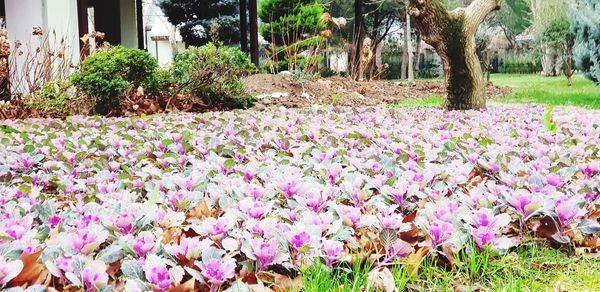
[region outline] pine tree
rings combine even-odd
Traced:
[[[589,79],[600,85],[600,2],[597,0],[578,0],[576,9],[572,15],[572,26],[576,37],[574,49],[573,53],[576,65],[583,73]]]
[[[205,1],[185,0],[156,0],[159,6],[165,14],[171,23],[179,27],[182,37],[187,44],[196,46],[203,45],[211,41],[213,37],[229,45],[239,44],[240,38],[240,31],[239,2],[234,0],[209,0]]]

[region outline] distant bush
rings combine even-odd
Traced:
[[[97,113],[106,114],[112,110],[118,108],[125,93],[140,86],[148,89],[148,87],[158,88],[158,82],[155,78],[158,67],[158,62],[147,52],[142,50],[126,48],[121,46],[117,46],[106,49],[103,49],[93,54],[80,63],[78,69],[71,77],[72,84],[83,94],[96,99],[96,105],[95,109]]]
[[[573,53],[575,61],[575,65],[581,70],[587,78],[600,85],[600,3],[596,0],[577,0],[577,8],[572,15],[572,25],[576,39]]]
[[[216,106],[224,109],[241,108],[250,107],[255,100],[253,96],[246,92],[240,77],[255,72],[256,69],[245,53],[236,48],[210,43],[201,47],[191,47],[177,55],[175,62],[172,69],[173,73],[179,93],[190,94],[199,98],[208,106]]]
[[[30,109],[34,110],[40,114],[46,116],[62,117],[70,114],[70,103],[72,95],[74,94],[72,86],[68,80],[53,80],[55,81],[50,81],[44,84],[41,89],[37,92],[32,93],[24,97],[24,104]]]
[[[542,70],[542,66],[539,58],[535,58],[532,56],[513,56],[509,55],[504,57],[503,62],[499,67],[500,73],[517,74],[532,74],[540,72]]]

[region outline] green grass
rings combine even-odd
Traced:
[[[583,259],[563,251],[546,248],[534,243],[530,243],[504,256],[493,256],[485,252],[480,252],[469,255],[464,254],[457,257],[457,264],[452,268],[444,268],[429,258],[422,262],[419,274],[411,277],[404,265],[398,264],[390,268],[398,291],[536,291],[596,291],[600,285],[600,260]],[[356,265],[349,269],[337,269],[333,271],[322,264],[314,268],[302,270],[304,285],[302,291],[371,291],[367,278],[369,268],[364,266]]]
[[[501,74],[493,74],[491,80],[495,85],[511,87],[515,92],[503,98],[496,99],[495,102],[507,103],[530,103],[560,105],[567,105],[594,108],[600,108],[600,88],[590,81],[586,79],[581,75],[575,75],[573,78],[573,86],[569,87],[565,77],[546,77],[539,75],[523,75]]]
[[[495,85],[513,88],[513,92],[507,96],[493,99],[489,101],[489,104],[502,104],[511,103],[534,104],[563,105],[577,106],[582,107],[600,109],[600,87],[585,78],[581,75],[575,75],[573,79],[573,86],[569,87],[565,77],[546,77],[539,75],[497,74],[493,74],[490,79]],[[438,106],[443,103],[443,97],[436,96],[419,99],[412,99],[401,102],[392,107],[405,107]]]

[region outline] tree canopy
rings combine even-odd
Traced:
[[[201,1],[179,0],[157,0],[157,3],[171,23],[179,27],[182,37],[187,44],[196,46],[203,45],[211,41],[211,35],[216,36],[218,40],[230,45],[239,43],[240,39],[239,28],[240,24],[239,13],[239,3],[235,0],[211,0]]]

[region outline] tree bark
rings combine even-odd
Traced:
[[[420,71],[421,59],[421,52],[422,50],[420,33],[418,34],[417,35],[416,44],[415,55],[416,59],[414,69],[418,71],[419,69]]]
[[[362,0],[355,0],[354,3],[355,22],[354,23],[354,39],[355,45],[354,58],[354,62],[353,67],[355,68],[355,72],[359,71],[360,62],[363,42],[364,35],[363,24],[363,20],[362,9],[363,5]],[[361,78],[363,76],[357,76],[357,78]]]
[[[259,55],[258,32],[258,28],[257,5],[257,0],[249,0],[248,5],[249,11],[250,45],[250,52],[251,60],[258,69],[260,65],[259,62]]]
[[[408,80],[410,81],[414,81],[414,66],[413,62],[412,43],[412,33],[411,24],[410,13],[409,15],[407,11],[406,16],[406,32],[405,37],[407,56],[407,60]],[[408,0],[406,0],[406,3],[408,7]]]
[[[403,53],[402,57],[401,70],[400,79],[404,80],[407,79],[407,75],[408,55],[408,44],[406,34],[407,36],[407,30],[405,25],[404,33],[404,37],[403,44],[402,49],[403,47]]]
[[[447,11],[440,0],[410,0],[409,11],[424,40],[434,48],[442,60],[447,90],[447,95],[444,105],[447,110],[458,110],[481,109],[486,107],[485,94],[485,82],[480,63],[476,54],[475,43],[475,34],[480,24],[490,12],[500,8],[502,0],[475,0],[468,7]]]
[[[242,51],[248,53],[248,27],[247,10],[248,12],[247,0],[240,0],[239,2],[240,24],[240,47]]]

